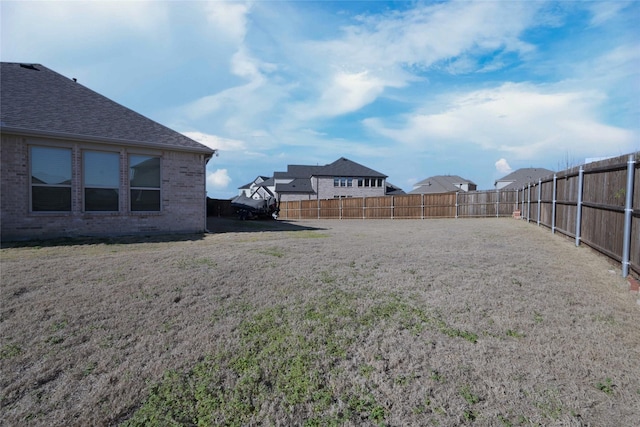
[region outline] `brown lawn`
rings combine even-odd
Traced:
[[[170,425],[394,425],[561,425],[632,426],[640,419],[640,307],[617,266],[588,249],[531,224],[510,219],[426,220],[260,222],[211,219],[211,235],[174,238],[90,240],[3,247],[1,251],[1,419],[3,425]]]

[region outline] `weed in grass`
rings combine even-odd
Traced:
[[[273,256],[274,257],[281,258],[285,255],[284,251],[280,248],[275,247],[271,247],[271,248],[262,249],[257,251],[259,253],[265,255]]]
[[[66,319],[63,319],[63,320],[56,322],[53,323],[51,327],[51,331],[54,332],[60,331],[66,327],[68,323]]]
[[[82,372],[82,376],[87,376],[94,372],[97,366],[97,363],[95,362],[89,362],[85,367]]]
[[[293,231],[286,233],[290,236],[294,238],[306,239],[325,238],[330,237],[330,234],[317,232],[318,231],[308,230],[302,230],[298,231]]]
[[[616,324],[616,322],[615,318],[612,314],[609,314],[605,315],[597,315],[592,318],[596,322],[601,322],[605,324],[610,325],[612,326]]]
[[[175,263],[176,267],[182,270],[196,269],[197,268],[204,267],[213,268],[217,267],[217,263],[213,260],[206,258],[186,258],[179,260]]]
[[[613,393],[615,385],[614,383],[613,385],[613,381],[611,378],[607,378],[603,381],[599,382],[596,384],[596,388],[608,395],[614,394]],[[640,393],[640,390],[637,391]]]
[[[272,405],[276,402],[289,414],[311,413],[304,425],[342,425],[346,422],[367,420],[371,423],[382,425],[388,412],[366,389],[358,388],[345,395],[336,394],[328,378],[337,374],[336,361],[344,355],[362,326],[359,317],[365,315],[357,312],[352,305],[355,295],[336,290],[308,305],[291,304],[272,307],[247,317],[238,327],[238,346],[207,358],[187,373],[168,371],[160,383],[152,387],[149,398],[125,425],[133,426],[150,424],[229,425],[246,425],[267,421],[260,418],[259,413],[266,402]],[[374,369],[365,364],[360,372],[366,376]]]
[[[541,400],[535,401],[535,406],[539,408],[543,416],[555,420],[559,419],[562,415],[563,411],[563,407],[558,395],[559,395],[558,391],[554,389],[546,389],[541,392],[540,395]]]
[[[465,421],[470,422],[475,421],[477,417],[477,413],[475,411],[471,410],[465,410],[463,413],[463,417]]]
[[[14,357],[18,355],[22,352],[21,348],[18,345],[14,344],[5,344],[0,351],[0,360],[8,359]]]
[[[326,271],[322,271],[320,274],[320,281],[325,284],[331,284],[336,282],[337,278]]]
[[[54,345],[57,344],[64,342],[64,337],[57,335],[51,335],[53,336],[49,336],[46,340],[46,343]]]
[[[542,315],[539,313],[534,311],[534,315],[533,318],[536,323],[542,323],[543,319],[544,320]]]
[[[500,421],[503,426],[508,427],[513,427],[513,423],[507,418],[501,414],[500,413],[497,417],[498,421]]]
[[[436,370],[432,370],[431,373],[430,378],[434,381],[439,383],[443,383],[444,381],[444,377],[440,372]]]
[[[509,329],[506,331],[506,335],[510,337],[517,338],[521,338],[525,337],[525,334],[520,332]]]
[[[364,365],[359,368],[359,373],[364,377],[368,379],[369,377],[370,379],[371,374],[374,370],[374,367],[373,367],[369,365]]]
[[[467,384],[460,391],[460,395],[466,400],[468,404],[472,405],[477,403],[480,402],[480,397],[471,392],[470,388]]]

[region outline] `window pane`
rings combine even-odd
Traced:
[[[119,194],[117,189],[86,188],[85,191],[85,211],[119,211]]]
[[[119,153],[113,153],[86,151],[84,154],[84,187],[90,187],[113,188],[119,188],[120,167],[119,162]]]
[[[71,211],[71,187],[52,187],[32,186],[32,211]]]
[[[130,186],[133,187],[160,188],[160,158],[156,157],[137,155],[130,155]]]
[[[64,148],[38,147],[31,147],[31,184],[38,184],[63,185],[71,185],[71,150]]]
[[[132,211],[160,211],[160,190],[140,190],[132,189],[130,202]]]

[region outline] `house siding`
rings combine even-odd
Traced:
[[[358,177],[353,177],[353,187],[334,187],[334,177],[319,177],[317,180],[317,191],[320,196],[319,199],[329,199],[337,197],[368,197],[385,196],[386,186],[383,179],[383,187],[358,187]],[[312,178],[312,182],[316,188],[316,178]]]
[[[158,150],[132,146],[124,146],[60,140],[49,140],[6,134],[0,137],[1,185],[1,240],[20,240],[62,237],[184,233],[204,233],[206,219],[205,180],[206,159],[204,154],[182,151]],[[72,149],[72,203],[70,212],[30,212],[29,149],[30,145],[67,147]],[[120,153],[119,212],[83,212],[82,161],[83,150],[111,151]],[[129,212],[128,154],[145,154],[161,157],[161,210],[157,212]]]

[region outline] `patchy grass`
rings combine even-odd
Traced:
[[[2,248],[2,289],[0,359],[0,402],[7,425],[289,425],[312,426],[392,425],[628,425],[640,416],[636,403],[640,392],[640,366],[627,355],[640,352],[640,312],[623,279],[609,273],[610,267],[604,259],[525,223],[511,220],[401,221],[354,221],[304,221],[304,227],[277,222],[248,224],[241,232],[230,231],[194,239],[116,240]]]

